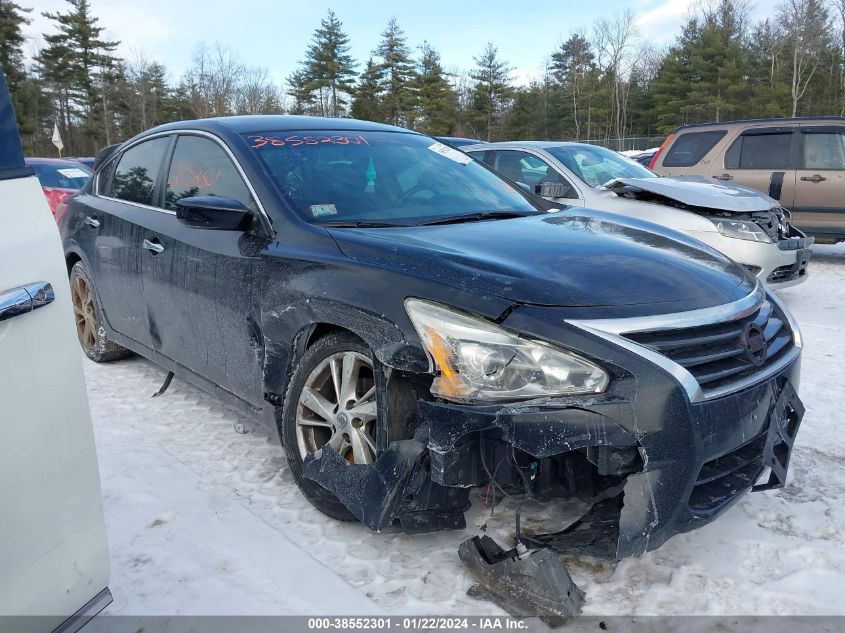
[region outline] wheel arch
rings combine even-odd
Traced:
[[[383,365],[408,371],[425,372],[428,368],[428,361],[421,349],[419,354],[410,353],[408,342],[401,329],[381,315],[377,315],[358,307],[348,305],[341,307],[334,303],[312,298],[308,302],[265,312],[262,329],[265,343],[265,358],[262,377],[265,400],[275,404],[281,404],[292,374],[303,355],[317,341],[333,332],[347,332],[362,340],[372,351],[377,360]]]

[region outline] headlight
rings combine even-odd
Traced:
[[[487,401],[508,400],[564,395],[590,394],[604,392],[609,380],[607,373],[595,364],[571,352],[557,348],[542,342],[520,337],[488,321],[449,309],[441,305],[409,298],[405,303],[406,310],[430,356],[436,376],[431,388],[431,394],[452,400],[465,401],[483,400]]]
[[[763,229],[755,223],[750,221],[734,220],[715,218],[710,218],[716,227],[719,233],[727,237],[767,243],[771,243],[770,239]]]

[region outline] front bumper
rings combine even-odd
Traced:
[[[773,289],[781,289],[799,284],[807,279],[808,266],[812,253],[811,249],[814,239],[802,236],[781,240],[776,243],[763,243],[726,237],[715,231],[709,232],[688,232],[693,237],[709,245],[749,269],[762,282]]]
[[[797,397],[775,405],[780,395],[799,379],[798,360],[775,377],[749,389],[719,399],[681,405],[676,399],[665,413],[672,416],[659,425],[662,430],[639,435],[629,430],[636,425],[635,403],[618,398],[564,399],[497,408],[484,408],[442,403],[422,403],[421,413],[430,427],[431,476],[434,481],[445,486],[466,486],[481,483],[471,456],[478,454],[476,439],[486,434],[502,439],[516,448],[538,458],[591,447],[636,448],[642,457],[642,470],[627,476],[618,528],[617,558],[638,555],[658,547],[673,535],[700,527],[716,518],[754,485],[769,463],[764,463],[767,441],[778,444],[778,475],[784,477],[797,422],[782,447],[768,436],[769,428],[781,427],[786,402],[800,414],[803,410]]]
[[[602,531],[603,547],[593,547],[598,539],[581,529],[574,545],[567,525],[553,540],[559,549],[624,558],[657,548],[674,534],[692,530],[716,518],[757,482],[768,466],[775,474],[762,488],[784,484],[791,448],[803,410],[796,393],[800,375],[800,332],[785,307],[777,315],[789,322],[794,347],[754,378],[745,378],[724,389],[692,389],[668,363],[655,362],[654,355],[619,344],[621,338],[593,331],[574,317],[571,309],[518,306],[509,313],[504,326],[543,340],[565,340],[567,347],[600,363],[614,377],[606,394],[482,406],[431,400],[414,400],[414,436],[390,442],[373,466],[351,465],[331,450],[305,459],[304,475],[333,493],[367,526],[378,531],[398,518],[406,532],[465,527],[463,513],[469,506],[469,489],[495,479],[498,466],[517,474],[509,481],[517,494],[529,473],[536,498],[553,503],[572,498],[587,500],[612,495],[618,504],[595,503],[600,512],[577,523]],[[761,300],[758,290],[732,305],[726,313],[754,319],[757,312],[745,314]],[[685,315],[685,325],[697,325],[698,311],[673,316],[673,324]],[[392,376],[387,381],[404,380],[401,373],[377,367],[377,375]],[[390,402],[398,399],[384,397],[386,417],[393,418]],[[613,319],[603,326],[612,329]]]

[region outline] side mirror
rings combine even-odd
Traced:
[[[177,212],[176,210],[177,219],[189,226],[196,228],[222,230],[245,230],[253,214],[243,203],[230,198],[219,196],[194,196],[180,199],[176,202]]]
[[[565,183],[555,182],[542,182],[535,185],[535,193],[544,198],[565,198],[569,196],[571,189],[569,185]]]
[[[527,192],[531,193],[531,188],[525,183],[520,181],[516,181],[516,185]]]

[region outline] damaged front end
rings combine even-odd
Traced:
[[[621,178],[608,181],[603,188],[621,198],[690,212],[708,220],[715,230],[680,229],[723,252],[768,284],[783,287],[797,283],[806,278],[807,269],[812,253],[810,248],[814,240],[792,225],[790,212],[773,199],[749,188],[730,184],[719,183],[712,179],[694,176],[668,178]]]
[[[305,459],[304,475],[333,493],[364,524],[377,531],[397,520],[410,532],[464,527],[470,488],[488,486],[502,496],[520,496],[547,503],[587,502],[591,509],[577,521],[546,533],[523,533],[525,545],[611,558],[634,557],[659,546],[673,535],[704,525],[722,513],[769,471],[769,479],[754,489],[766,489],[784,485],[791,447],[804,411],[795,389],[799,376],[800,334],[788,311],[758,288],[745,299],[718,309],[642,318],[590,321],[565,319],[563,309],[520,306],[508,312],[502,325],[521,333],[515,355],[525,350],[525,341],[565,339],[582,362],[577,388],[598,392],[539,397],[517,402],[490,402],[434,395],[458,384],[442,385],[445,367],[457,374],[464,361],[453,356],[468,337],[469,324],[456,317],[462,341],[454,341],[448,327],[441,327],[440,340],[452,356],[436,359],[432,374],[423,376],[378,365],[380,414],[388,439],[373,466],[350,464],[327,449]],[[505,368],[517,363],[507,353],[500,361]],[[556,357],[541,356],[548,372]],[[592,371],[600,366],[607,382]],[[503,337],[499,345],[513,345]]]
[[[434,361],[429,374],[421,375],[375,363],[382,450],[373,465],[352,464],[330,449],[305,457],[303,475],[329,491],[371,530],[381,530],[397,520],[410,533],[464,527],[471,488],[483,487],[485,498],[516,500],[514,548],[505,551],[487,536],[465,540],[459,554],[478,584],[469,595],[494,601],[515,616],[534,615],[557,627],[579,612],[583,598],[556,553],[616,559],[640,555],[663,544],[668,538],[711,522],[748,491],[783,487],[793,445],[804,411],[796,390],[799,378],[800,332],[786,309],[758,286],[746,298],[725,306],[670,315],[604,320],[570,319],[565,309],[516,306],[503,317],[501,325],[522,335],[500,334],[505,329],[492,321],[479,325],[473,317],[444,308],[434,313],[441,322],[415,319],[415,326],[432,330],[421,337]],[[534,521],[530,530],[519,528],[524,500],[546,504],[586,503],[586,513],[562,526]],[[562,390],[560,363],[568,363],[576,393],[541,396],[517,402],[490,401],[500,390]],[[472,364],[478,358],[479,328],[486,331],[499,357],[472,379]],[[542,370],[528,386],[507,373],[517,365],[524,374],[534,357]],[[566,339],[567,348],[537,346],[537,341]]]

